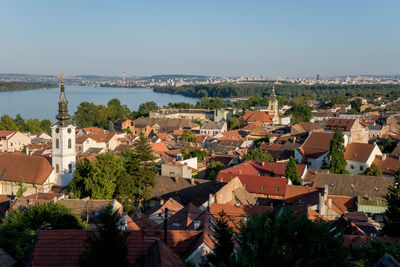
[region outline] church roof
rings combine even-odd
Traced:
[[[18,182],[22,179],[24,183],[39,184],[43,184],[51,174],[52,168],[49,162],[46,158],[37,156],[29,156],[24,154],[18,153],[13,153],[11,154],[4,154],[0,155],[0,180]]]

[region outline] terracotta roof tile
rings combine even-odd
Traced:
[[[34,246],[30,266],[78,266],[78,261],[79,255],[85,250],[84,243],[88,234],[94,231],[82,230],[41,230],[38,235]],[[128,259],[132,265],[138,258],[141,255],[154,244],[155,240],[162,240],[164,236],[164,231],[126,231],[128,238]],[[179,257],[183,256],[186,252],[197,239],[202,232],[200,231],[179,231],[169,230],[167,235],[168,239],[168,245]]]
[[[272,118],[274,118],[266,113],[267,112],[261,111],[254,111],[246,110],[245,114],[242,117],[243,120],[247,122],[257,122],[255,121],[264,122],[272,122]]]
[[[394,176],[399,167],[400,162],[398,158],[396,157],[386,156],[385,160],[383,160],[383,157],[379,155],[377,155],[373,163],[375,164],[382,170],[383,174],[390,175]]]
[[[43,184],[50,175],[52,171],[52,167],[47,159],[43,157],[33,156],[28,156],[24,154],[16,153],[10,154],[0,154],[0,179],[10,181],[19,182],[22,178],[25,183],[39,184]]]
[[[150,144],[154,152],[165,152],[169,151],[169,150],[165,143],[163,142],[157,142],[159,143],[154,143]]]
[[[338,129],[342,131],[350,131],[356,121],[355,119],[351,119],[335,118],[331,118],[329,119],[328,119],[325,126],[324,127],[325,130],[334,130]]]
[[[317,132],[313,131],[315,132],[311,132],[309,136],[301,148],[302,152],[303,155],[308,158],[317,158],[326,153],[329,152],[330,148],[330,141],[333,137],[334,133]]]
[[[346,146],[346,150],[344,154],[345,159],[348,160],[362,162],[366,162],[370,156],[374,148],[374,145],[370,144],[360,143],[351,143]]]

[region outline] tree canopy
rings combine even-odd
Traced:
[[[388,206],[386,213],[387,219],[385,219],[385,225],[384,230],[385,234],[392,236],[400,237],[400,165],[397,171],[396,171],[394,180],[394,184],[388,188],[388,192],[385,198],[387,202]]]
[[[286,177],[291,180],[294,185],[301,185],[302,183],[302,181],[299,175],[299,171],[298,170],[297,165],[293,156],[290,156],[289,160],[286,167],[285,173],[285,177]]]
[[[41,228],[51,227],[51,229],[83,229],[87,227],[85,223],[78,217],[70,212],[72,211],[60,203],[48,202],[46,203],[38,203],[30,207],[26,211],[16,210],[12,210],[3,220],[0,231],[2,238],[0,238],[0,246],[16,259],[21,266],[28,258],[33,242],[36,231]]]
[[[365,175],[372,176],[381,176],[383,175],[382,171],[376,164],[372,163],[370,167],[364,172]]]
[[[214,180],[217,178],[219,171],[225,169],[225,165],[222,163],[218,161],[214,161],[210,163],[210,164],[206,169],[206,179],[213,180]]]
[[[179,140],[188,142],[197,143],[197,139],[194,133],[188,130],[184,130],[183,134],[179,137]]]
[[[258,148],[256,148],[254,149],[249,151],[245,154],[242,157],[242,162],[244,162],[252,160],[258,161],[273,162],[274,160],[274,159],[271,155],[264,151]]]
[[[330,162],[329,165],[329,169],[330,173],[339,174],[344,174],[348,173],[346,169],[347,163],[347,162],[344,157],[345,148],[344,145],[344,138],[342,133],[340,130],[336,129],[334,133],[334,135],[330,142],[330,147],[329,158]]]
[[[127,232],[121,232],[119,228],[120,217],[117,211],[113,212],[110,206],[107,209],[99,214],[97,225],[97,232],[90,232],[85,242],[85,251],[79,256],[79,266],[129,266]]]

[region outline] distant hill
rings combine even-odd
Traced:
[[[31,90],[47,88],[56,88],[58,85],[55,83],[32,82],[31,82],[0,82],[0,92],[15,91]]]

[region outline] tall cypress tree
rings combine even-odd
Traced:
[[[344,138],[342,133],[340,130],[336,129],[333,137],[331,141],[330,142],[330,148],[329,157],[330,161],[329,168],[330,173],[340,174],[344,174],[348,173],[346,170],[347,162],[344,157],[345,148],[344,145]]]
[[[291,180],[294,185],[301,185],[302,183],[302,181],[299,175],[299,172],[294,158],[291,156],[287,164],[285,172],[285,177],[286,177]]]
[[[231,266],[234,262],[233,254],[234,250],[233,229],[229,227],[225,212],[221,211],[219,214],[219,219],[217,219],[217,223],[215,229],[215,242],[214,240],[215,248],[211,253],[206,256],[206,263],[203,263],[202,266],[215,266],[220,267]]]
[[[98,221],[98,233],[90,232],[85,243],[86,250],[79,256],[79,266],[129,266],[128,255],[128,247],[127,234],[120,231],[118,226],[119,224],[120,218],[116,210],[114,213],[109,206],[106,211],[100,213]]]
[[[394,184],[388,188],[388,192],[386,196],[388,207],[386,213],[387,218],[388,218],[385,222],[384,232],[389,235],[394,236],[400,236],[400,165],[396,172],[394,180]]]

